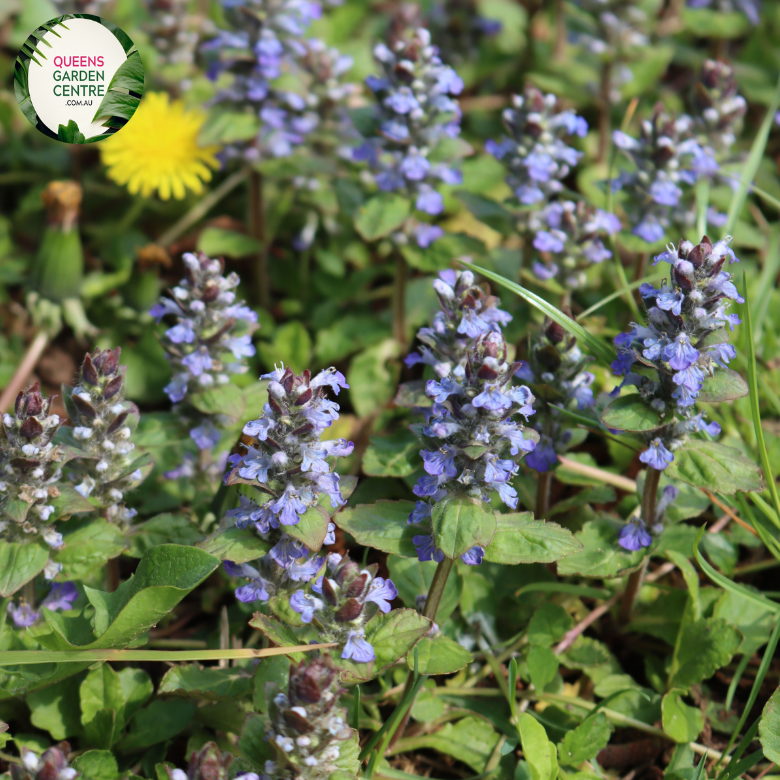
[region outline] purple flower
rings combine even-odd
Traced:
[[[315,611],[322,609],[323,604],[320,600],[308,595],[303,590],[297,590],[290,598],[290,606],[293,610],[301,615],[301,618],[304,623],[311,623],[313,619]]]
[[[645,215],[632,231],[633,233],[648,243],[656,243],[664,238],[664,229],[655,216],[651,215]]]
[[[450,377],[445,377],[439,382],[432,380],[426,381],[426,395],[431,398],[437,403],[444,403],[450,395],[461,395],[463,390],[460,384]]]
[[[350,389],[343,374],[334,368],[331,367],[319,372],[310,382],[310,386],[314,388],[322,386],[328,386],[338,396],[341,388]]]
[[[398,592],[392,580],[376,577],[371,583],[368,594],[365,601],[375,603],[384,614],[388,613],[391,609],[391,602],[398,596]]]
[[[228,339],[225,342],[226,348],[231,351],[236,359],[239,360],[243,357],[250,357],[255,355],[256,351],[255,347],[251,342],[251,335],[244,335]]]
[[[480,546],[474,546],[467,551],[467,552],[460,556],[460,560],[465,564],[471,566],[478,565],[482,562],[485,550]]]
[[[489,411],[499,411],[508,409],[512,406],[512,402],[510,398],[502,392],[502,388],[496,384],[486,383],[482,392],[472,400],[472,406],[476,408],[483,408]]]
[[[384,103],[386,106],[398,114],[404,115],[419,107],[419,103],[415,97],[411,89],[407,87],[400,87],[397,91],[385,98]]]
[[[681,371],[690,367],[699,359],[700,353],[691,344],[687,333],[681,332],[676,337],[674,341],[666,346],[663,352],[664,358],[668,361],[671,368],[677,371]],[[647,356],[647,351],[644,352],[645,356]]]
[[[423,562],[432,560],[440,563],[444,558],[444,554],[436,548],[432,535],[415,535],[412,540],[417,552],[419,561]]]
[[[220,442],[221,434],[210,420],[206,420],[201,425],[190,430],[190,437],[193,439],[200,450],[204,450],[211,449]]]
[[[420,497],[435,497],[439,489],[439,477],[434,475],[427,475],[419,478],[413,489],[414,494]]]
[[[491,328],[479,315],[473,308],[464,307],[462,314],[463,315],[458,327],[458,333],[468,336],[470,338],[476,338]]]
[[[648,547],[652,544],[652,538],[646,531],[644,522],[640,519],[633,519],[621,529],[618,535],[618,541],[620,546],[629,551],[637,551],[643,548]]]
[[[343,438],[340,439],[326,440],[321,443],[329,456],[340,457],[347,457],[352,454],[354,447],[354,443],[350,442]]]
[[[485,455],[486,464],[485,469],[485,483],[499,482],[504,483],[508,481],[518,468],[512,460],[504,459],[499,459],[494,456]]]
[[[437,451],[431,452],[421,449],[420,454],[423,460],[425,471],[430,475],[438,476],[445,475],[448,477],[453,478],[458,475],[458,470],[455,464],[455,451],[451,448],[446,446]]]
[[[413,154],[409,153],[400,163],[399,169],[405,178],[414,181],[423,181],[430,170],[430,164],[426,158],[419,154]]]
[[[41,606],[53,611],[64,610],[71,609],[74,602],[78,596],[78,592],[74,583],[69,581],[61,583],[53,582],[49,593],[44,599]]]
[[[182,401],[187,393],[188,385],[188,376],[185,372],[174,376],[169,384],[165,386],[164,391],[169,397],[172,403],[178,403]]]
[[[192,343],[195,339],[195,333],[192,327],[192,321],[185,319],[180,322],[180,323],[166,331],[167,337],[174,343]]]
[[[704,376],[704,372],[694,364],[687,368],[676,372],[673,376],[674,383],[685,388],[690,392],[697,395],[703,384]]]
[[[707,351],[711,356],[714,362],[718,365],[725,368],[730,361],[735,358],[737,354],[734,346],[727,343],[720,343],[708,347]]]
[[[436,225],[430,225],[422,223],[415,230],[415,238],[417,243],[420,248],[426,248],[440,238],[445,234],[444,230],[440,227]]]
[[[193,376],[198,377],[202,375],[204,371],[210,370],[213,366],[213,362],[206,346],[202,346],[182,359],[182,364],[187,367],[190,372]]]
[[[299,521],[299,515],[303,515],[307,510],[306,504],[301,500],[298,492],[292,484],[288,483],[282,496],[270,503],[269,506],[278,517],[280,522],[284,525],[296,525]]]
[[[663,311],[669,311],[677,316],[681,316],[681,310],[685,297],[681,291],[672,291],[668,290],[659,294],[656,299],[656,306]]]
[[[247,452],[244,456],[239,471],[239,476],[245,479],[255,480],[263,484],[268,482],[268,470],[272,464],[271,459],[266,456],[263,452],[252,447],[249,447]]]
[[[649,193],[652,199],[658,204],[668,206],[676,206],[683,193],[675,184],[667,180],[657,180],[650,186]]]
[[[538,231],[534,239],[533,245],[538,251],[557,253],[564,251],[564,242],[557,236],[552,233],[544,231]]]
[[[549,437],[544,436],[536,446],[534,450],[526,456],[525,463],[532,469],[538,472],[546,472],[558,462],[558,456]]]
[[[518,499],[518,495],[515,489],[507,482],[497,482],[492,485],[497,491],[504,504],[513,509],[517,508]]]
[[[424,520],[430,519],[432,510],[431,506],[429,503],[421,501],[417,501],[413,510],[409,515],[407,522],[409,524],[416,524]]]
[[[674,459],[673,455],[664,445],[661,439],[657,437],[650,442],[647,450],[642,453],[639,457],[641,461],[651,467],[661,471],[665,469]]]
[[[269,594],[267,589],[268,583],[259,577],[253,581],[236,589],[235,594],[236,598],[243,603],[250,603],[256,601],[268,602]]]
[[[547,281],[553,278],[557,274],[559,269],[556,263],[551,262],[548,266],[537,260],[532,263],[532,271],[537,278],[543,281]]]
[[[300,467],[302,472],[329,473],[329,465],[325,459],[328,454],[326,450],[318,448],[314,442],[309,446],[302,447],[302,454],[303,458]]]
[[[303,543],[298,540],[283,534],[281,539],[271,550],[269,554],[278,565],[285,569],[289,568],[297,559],[304,557],[307,553]]]
[[[11,617],[16,628],[26,628],[31,626],[40,618],[40,613],[33,610],[30,605],[23,600],[21,600],[18,606],[13,602],[9,602],[7,606],[7,612]]]
[[[444,209],[444,203],[442,195],[433,189],[425,188],[420,191],[415,202],[415,206],[418,210],[433,216],[440,214]]]
[[[309,477],[317,486],[319,490],[328,495],[333,509],[343,505],[345,501],[341,493],[339,485],[339,475],[335,473],[330,473],[326,474],[310,474]]]
[[[368,663],[373,661],[376,657],[373,647],[364,639],[365,633],[363,629],[349,631],[346,642],[341,655],[341,659],[352,660],[357,663]]]

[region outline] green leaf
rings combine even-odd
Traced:
[[[197,524],[185,515],[164,513],[154,517],[147,521],[132,527],[130,539],[130,548],[127,553],[130,557],[141,558],[146,551],[162,544],[176,544],[190,546],[196,546],[203,538],[203,534]]]
[[[311,551],[318,551],[323,545],[330,519],[329,513],[322,506],[315,506],[309,508],[304,515],[300,516],[297,524],[284,527],[286,533],[292,537],[298,539]]]
[[[160,621],[188,593],[208,577],[219,566],[219,559],[195,548],[173,545],[162,545],[144,554],[134,575],[113,593],[102,592],[85,586],[85,594],[96,611],[92,619],[83,613],[76,617],[67,617],[44,608],[45,619],[54,633],[38,637],[41,644],[52,650],[85,649],[99,649],[125,646]]]
[[[58,124],[57,139],[60,141],[73,144],[84,144],[86,141],[85,137],[80,131],[77,123],[71,119],[66,126],[62,124]]]
[[[238,745],[241,754],[254,768],[263,769],[266,761],[275,759],[275,753],[265,735],[265,727],[262,719],[257,713],[248,713],[245,718]]]
[[[552,320],[560,325],[579,340],[581,349],[585,352],[595,356],[608,366],[615,358],[615,351],[602,341],[591,335],[585,328],[540,297],[498,274],[460,259],[458,262],[494,282],[516,294]]]
[[[81,719],[89,744],[102,749],[109,749],[121,736],[125,728],[124,713],[124,698],[119,676],[108,664],[103,664],[96,669],[90,672],[82,683],[79,691],[82,711]],[[149,681],[149,694],[151,694],[151,682]]]
[[[410,213],[410,203],[408,199],[400,195],[391,193],[382,193],[369,199],[358,209],[354,219],[355,230],[367,241],[375,241],[388,235],[399,228]]]
[[[61,518],[79,513],[93,512],[96,510],[89,501],[78,493],[72,485],[66,484],[60,484],[58,488],[60,495],[56,498],[52,499],[50,503],[55,507],[54,517]]]
[[[121,776],[117,762],[110,750],[89,750],[73,759],[71,766],[79,772],[79,777],[83,780],[114,780]]]
[[[575,538],[584,546],[581,551],[562,559],[557,565],[559,575],[563,576],[577,574],[590,577],[611,578],[622,576],[636,570],[646,555],[644,550],[630,552],[623,549],[618,542],[618,533],[623,524],[606,517],[587,522],[582,530],[576,533]]]
[[[728,664],[742,641],[742,636],[738,630],[720,618],[707,618],[687,625],[683,628],[677,655],[677,668],[670,681],[671,686],[686,690],[709,678],[719,669]]]
[[[132,722],[131,727],[127,735],[117,746],[122,750],[140,750],[169,740],[187,728],[193,717],[197,708],[197,703],[191,700],[174,698],[165,700],[161,699],[156,699],[147,707],[139,712]]]
[[[458,191],[455,196],[461,201],[471,214],[494,230],[505,236],[513,235],[516,231],[516,220],[513,214],[499,203],[487,197],[466,191]]]
[[[712,403],[734,400],[747,396],[750,388],[740,374],[728,368],[719,368],[713,376],[705,376],[702,387],[697,398],[698,401]]]
[[[289,657],[281,656],[272,656],[265,659],[258,665],[253,678],[253,703],[256,710],[267,714],[268,704],[265,692],[265,684],[272,681],[282,690],[286,690],[288,686],[290,663]]]
[[[259,118],[253,113],[233,111],[217,111],[209,114],[198,135],[198,143],[202,146],[221,145],[254,139],[260,128]]]
[[[566,633],[573,625],[573,620],[563,607],[553,602],[546,602],[537,609],[528,625],[527,637],[529,644],[540,647],[550,647],[560,641]]]
[[[310,335],[303,324],[299,320],[295,320],[279,327],[274,331],[272,343],[259,342],[257,346],[259,354],[264,364],[270,369],[276,363],[281,362],[290,367],[298,374],[308,367],[312,351],[312,343]]]
[[[577,552],[583,549],[582,545],[569,531],[554,523],[534,520],[531,512],[518,513],[496,514],[497,528],[492,540],[486,550],[485,559],[490,562],[509,565],[532,563],[550,563]]]
[[[404,477],[411,475],[419,466],[419,458],[420,442],[406,429],[402,429],[388,436],[374,436],[369,440],[369,444],[363,457],[363,471],[367,476]]]
[[[334,519],[340,528],[353,536],[358,544],[403,557],[417,558],[416,548],[412,540],[414,536],[424,533],[419,526],[407,523],[409,515],[416,505],[409,501],[391,501],[382,499],[371,505],[362,504],[355,507],[342,510]]]
[[[448,497],[434,504],[432,515],[432,526],[435,544],[447,557],[454,560],[476,545],[487,548],[495,534],[497,525],[495,510],[484,508],[483,502],[468,498],[457,497],[453,498]]]
[[[220,257],[224,256],[236,258],[242,258],[256,254],[263,249],[263,243],[257,239],[237,231],[211,226],[204,229],[199,236],[197,246],[198,250],[211,257]]]
[[[253,528],[240,529],[234,526],[213,534],[198,544],[199,548],[223,561],[228,560],[238,564],[249,562],[265,555],[273,547],[271,542],[261,539]]]
[[[594,715],[588,717],[572,731],[567,732],[563,740],[558,746],[558,759],[561,765],[575,767],[586,761],[592,761],[608,743],[611,735],[612,728],[605,714],[599,711]]]
[[[101,102],[92,120],[94,122],[101,118],[105,118],[104,126],[122,126],[110,120],[117,118],[126,121],[132,117],[140,102],[140,98],[144,90],[144,74],[142,61],[138,52],[134,50],[117,70],[107,88],[105,96]],[[139,96],[127,94],[121,90],[127,90]]]
[[[245,409],[245,400],[241,389],[233,384],[226,384],[191,394],[191,402],[196,409],[206,415],[224,414],[234,419],[243,417]]]
[[[689,743],[695,741],[703,729],[704,723],[701,709],[686,704],[682,701],[685,691],[674,688],[664,695],[662,702],[662,721],[664,732],[670,736],[676,743]]]
[[[270,641],[277,646],[282,647],[297,646],[301,643],[291,629],[276,619],[257,612],[253,616],[249,623],[250,626],[257,629]],[[289,653],[290,658],[299,661],[304,657],[302,653]]]
[[[739,450],[716,442],[690,439],[679,449],[675,450],[673,462],[665,470],[666,476],[671,479],[678,479],[695,487],[702,488],[715,493],[732,494],[738,491],[751,492],[761,492],[764,487],[764,482],[760,471],[754,463],[742,455]]]
[[[102,518],[84,518],[70,521],[59,526],[64,536],[64,547],[54,553],[53,560],[63,565],[63,579],[82,579],[98,568],[103,566],[107,560],[117,557],[127,548],[127,542],[121,530],[115,525]]]
[[[762,712],[759,727],[759,739],[767,760],[776,763],[780,763],[780,688],[777,688],[767,702]]]
[[[59,741],[71,737],[81,736],[82,728],[79,709],[77,705],[80,680],[74,676],[28,694],[26,698],[26,703],[30,710],[30,722],[37,728],[48,731],[52,738]]]
[[[418,670],[420,674],[436,675],[443,674],[451,674],[459,671],[467,665],[473,662],[473,657],[469,651],[442,633],[433,638],[423,637],[416,645],[418,656]],[[412,653],[407,653],[407,664],[410,669],[414,669],[414,658]]]
[[[172,667],[165,675],[158,686],[158,694],[171,694],[215,701],[222,699],[242,698],[253,690],[253,680],[250,672],[240,667],[228,668],[202,667],[198,663]]]
[[[23,544],[0,541],[0,596],[7,597],[12,595],[42,571],[49,559],[49,548],[45,543],[37,541]]]
[[[532,716],[526,712],[519,719],[518,726],[524,756],[531,770],[531,780],[556,780],[559,770],[555,746],[549,740],[543,726]]]
[[[352,360],[347,375],[347,380],[350,387],[350,399],[355,410],[360,417],[365,417],[380,408],[392,399],[397,386],[401,368],[396,360],[400,354],[400,348],[396,339],[386,339],[356,355]]]
[[[654,430],[668,424],[670,420],[661,418],[661,414],[654,409],[637,393],[619,397],[610,402],[602,414],[602,420],[608,428],[624,431],[639,432],[645,432]]]
[[[387,565],[393,582],[398,590],[399,596],[407,607],[416,608],[417,597],[428,593],[438,564],[433,561],[420,562],[417,557],[404,558],[392,555],[387,558]],[[454,567],[445,584],[444,589],[437,612],[436,620],[439,625],[443,625],[458,606],[463,588],[463,578]]]
[[[558,670],[559,664],[558,658],[552,650],[548,647],[532,646],[528,653],[527,659],[528,668],[531,678],[532,683],[537,691],[543,691],[546,685],[553,681]]]

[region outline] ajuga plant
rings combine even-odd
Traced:
[[[422,345],[406,357],[405,362],[408,368],[420,363],[431,366],[437,375],[442,378],[451,377],[460,382],[465,377],[466,359],[469,348],[479,336],[490,331],[497,331],[512,320],[511,315],[498,308],[500,301],[482,286],[476,284],[472,271],[456,271],[449,269],[441,272],[433,284],[441,309],[434,315],[431,325],[421,328],[416,335]]]
[[[504,164],[507,171],[506,181],[521,206],[541,206],[563,190],[562,181],[582,157],[582,153],[567,144],[567,139],[573,136],[584,137],[588,129],[587,122],[573,111],[559,109],[556,95],[543,93],[533,85],[527,84],[522,95],[513,95],[511,107],[502,112],[502,122],[507,134],[498,142],[491,140],[485,144],[485,149]],[[517,216],[523,228],[524,211]]]
[[[550,482],[547,474],[558,461],[558,453],[566,450],[571,443],[573,434],[560,409],[571,409],[581,411],[591,408],[594,403],[593,385],[595,378],[594,374],[585,370],[593,358],[583,355],[574,337],[568,336],[560,325],[547,319],[539,337],[531,341],[527,357],[515,372],[515,377],[526,383],[535,396],[533,427],[539,435],[539,441],[534,449],[526,455],[525,464],[539,473],[536,509],[536,518],[542,518],[547,514]]]
[[[652,16],[646,12],[646,8],[632,0],[575,0],[576,5],[585,12],[576,17],[576,28],[573,39],[594,56],[600,65],[600,83],[589,85],[598,95],[599,107],[599,140],[598,159],[603,160],[606,153],[610,126],[610,115],[612,107],[620,101],[623,86],[633,80],[633,73],[627,64],[638,57],[650,44],[649,28]]]
[[[584,286],[587,269],[612,257],[612,251],[605,247],[605,241],[620,230],[620,221],[615,215],[582,202],[567,201],[553,201],[540,211],[532,212],[529,218],[529,230],[534,234],[533,246],[542,255],[532,263],[532,271],[541,281],[556,278],[568,291]]]
[[[740,321],[739,315],[726,313],[732,301],[743,303],[728,271],[724,270],[725,263],[738,260],[729,246],[730,237],[713,244],[706,235],[697,246],[684,240],[657,257],[656,261],[671,264],[671,278],[658,289],[647,283],[639,287],[647,315],[645,324],[634,324],[631,330],[615,338],[618,355],[612,369],[625,377],[621,386],[632,386],[636,392],[614,400],[603,412],[603,421],[610,428],[641,432],[648,447],[639,457],[648,468],[647,482],[654,497],[660,474],[675,461],[676,453],[690,447],[691,438],[702,433],[713,438],[720,433],[720,424],[706,421],[704,412],[696,409],[697,399],[713,402],[733,399],[748,394],[744,380],[727,366],[736,356],[736,348],[728,342],[728,334]],[[634,548],[650,545],[650,536],[627,529],[624,536]],[[643,510],[643,515],[633,522],[642,530],[654,523],[654,512]],[[632,412],[639,416],[627,421]]]
[[[356,563],[335,553],[331,553],[327,558],[326,571],[309,587],[314,595],[303,590],[297,590],[290,599],[290,607],[300,615],[304,623],[313,623],[318,630],[321,641],[338,643],[341,650],[341,658],[358,663],[368,663],[374,661],[376,657],[373,647],[365,638],[365,624],[380,610],[386,614],[391,611],[391,602],[399,595],[393,581],[377,576],[378,567],[375,563],[362,569]]]
[[[667,113],[663,105],[659,103],[655,107],[651,118],[641,121],[639,138],[635,139],[620,130],[613,132],[613,143],[633,162],[634,170],[621,172],[612,182],[613,190],[622,192],[626,196],[623,204],[634,234],[648,243],[660,242],[670,228],[684,221],[679,207],[684,194],[684,189],[693,186],[700,175],[711,173],[717,169],[717,161],[692,137],[693,120],[687,116],[676,118]]]
[[[79,458],[70,463],[76,491],[93,502],[105,518],[122,526],[135,516],[136,511],[125,507],[124,498],[127,491],[137,487],[153,466],[148,455],[133,457],[135,446],[131,439],[139,418],[137,406],[125,399],[125,380],[126,366],[118,364],[121,351],[118,347],[113,350],[98,350],[85,356],[75,388],[63,386],[63,396],[73,427],[72,433],[81,451]]]
[[[241,302],[237,303],[235,290],[240,281],[235,272],[225,276],[223,262],[200,254],[185,253],[182,258],[186,268],[186,277],[151,309],[150,313],[158,322],[167,316],[177,323],[165,331],[161,341],[173,370],[173,378],[164,390],[191,425],[190,436],[201,451],[210,450],[220,441],[220,414],[207,414],[198,410],[193,400],[199,392],[226,384],[230,381],[230,374],[247,372],[246,358],[256,354],[250,335],[258,315]]]
[[[28,628],[36,623],[41,617],[40,609],[45,608],[51,611],[68,610],[72,608],[74,602],[78,596],[77,588],[73,582],[53,582],[49,591],[36,610],[35,603],[31,603],[24,597],[20,597],[18,602],[9,601],[7,608],[7,613],[16,628]]]
[[[321,567],[323,559],[315,554],[323,544],[333,544],[335,527],[323,505],[326,498],[334,513],[346,502],[340,488],[340,477],[334,470],[336,458],[350,455],[354,445],[344,439],[322,440],[322,434],[338,418],[339,406],[326,396],[328,387],[337,394],[348,386],[341,373],[330,367],[313,377],[308,370],[297,377],[290,368],[281,367],[261,377],[268,380],[268,400],[260,416],[243,427],[242,452],[229,457],[231,469],[225,483],[251,486],[256,499],[241,494],[239,507],[227,512],[228,523],[253,531],[268,544],[268,553],[255,566],[225,562],[228,574],[247,578],[249,583],[238,588],[235,595],[243,602],[265,601],[313,577]]]
[[[69,742],[62,742],[57,745],[48,749],[39,755],[27,747],[22,747],[21,754],[21,764],[10,764],[10,780],[73,780],[81,775],[75,769],[69,766],[68,757],[72,751]]]
[[[59,484],[63,464],[71,455],[51,441],[61,424],[59,416],[50,412],[52,399],[43,399],[37,382],[17,396],[12,413],[4,413],[0,433],[0,539],[13,542],[36,542],[41,539],[53,550],[63,546],[63,536],[55,530],[54,521],[55,506],[52,501],[60,496]],[[63,567],[50,560],[43,571],[47,579],[53,579]]]

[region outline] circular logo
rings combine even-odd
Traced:
[[[143,94],[144,72],[139,53],[127,34],[108,20],[89,14],[69,14],[54,19],[39,27],[27,38],[16,59],[14,81],[16,98],[27,119],[41,132],[50,137],[68,143],[93,143],[119,131],[133,115]]]

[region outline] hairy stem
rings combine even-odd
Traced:
[[[422,615],[434,621],[442,598],[447,581],[454,564],[453,560],[445,557],[438,565],[430,587]],[[388,746],[390,749],[402,737],[409,720],[414,703],[412,701],[400,722]],[[401,700],[411,688],[414,682],[414,673],[409,673]]]
[[[549,509],[550,489],[551,488],[552,476],[550,471],[539,472],[538,477],[535,510],[535,518],[538,520],[544,520]]]
[[[263,181],[262,174],[255,170],[250,170],[249,179],[249,227],[250,235],[259,241],[262,245],[255,258],[255,277],[258,296],[261,306],[267,311],[270,307],[270,284],[268,276],[267,259],[267,248],[265,244],[265,221],[263,191]]]
[[[654,522],[657,491],[661,474],[659,470],[650,467],[647,469],[641,505],[641,518],[648,526]],[[645,575],[648,559],[646,558],[639,570],[629,576],[628,584],[621,601],[620,614],[620,620],[625,623],[629,620]]]
[[[393,336],[400,345],[403,351],[406,347],[405,309],[406,287],[408,272],[406,261],[400,253],[397,253],[396,258],[395,277],[392,296]]]

